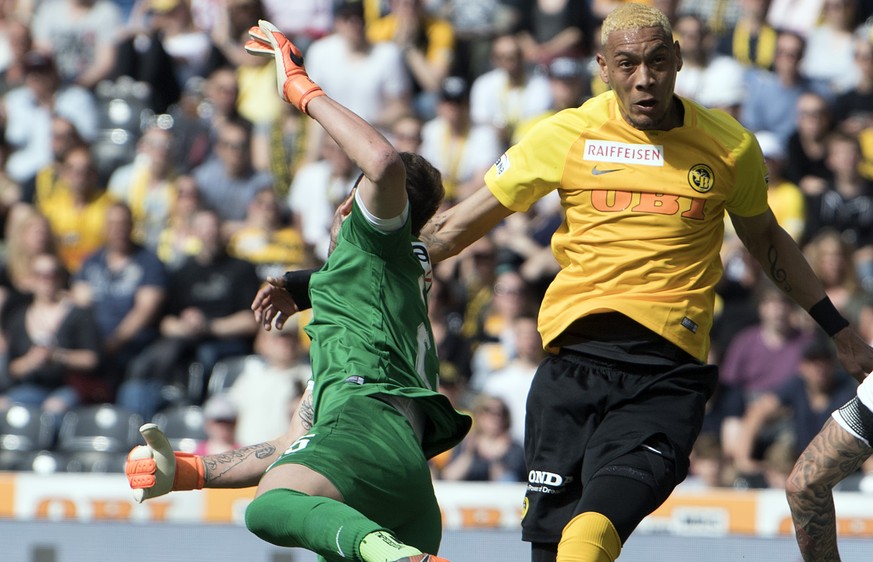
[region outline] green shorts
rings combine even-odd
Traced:
[[[333,410],[319,414],[318,420],[307,434],[296,441],[270,468],[283,464],[298,464],[308,467],[329,479],[343,496],[345,503],[375,522],[394,532],[400,540],[408,544],[427,545],[428,552],[437,552],[441,534],[441,516],[433,488],[429,466],[410,424],[394,407],[374,397],[365,395],[353,395]]]

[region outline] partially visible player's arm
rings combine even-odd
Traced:
[[[447,210],[437,214],[425,225],[419,237],[427,246],[432,261],[436,263],[457,254],[463,249],[489,232],[514,211],[503,206],[487,187],[483,187]]]
[[[310,382],[303,396],[286,433],[272,440],[218,454],[202,456],[173,451],[164,434],[153,424],[144,424],[140,430],[147,444],[135,447],[128,456],[125,471],[136,500],[141,502],[170,492],[206,488],[243,488],[257,485],[267,468],[298,439],[311,428],[313,419],[312,398],[312,386]]]
[[[321,89],[309,79],[300,50],[270,22],[261,19],[257,26],[248,30],[251,40],[246,43],[246,50],[253,55],[275,57],[279,90],[283,99],[293,104],[318,122],[363,173],[365,178],[359,185],[360,195],[365,206],[376,218],[391,219],[399,217],[406,208],[407,200],[405,185],[406,174],[403,163],[393,146],[379,131],[353,112],[327,96]]]
[[[796,539],[805,562],[839,560],[833,489],[836,484],[857,471],[871,453],[870,447],[852,435],[832,419],[828,419],[823,428],[800,456],[786,483],[786,492],[796,533]]]
[[[204,488],[237,488],[257,485],[265,470],[298,439],[303,436],[312,426],[313,417],[312,398],[312,384],[310,381],[291,420],[288,431],[280,437],[266,442],[218,454],[203,456],[204,472]]]
[[[285,322],[298,311],[311,308],[308,291],[310,277],[315,270],[308,270],[290,271],[278,278],[268,277],[254,298],[251,306],[256,322],[262,325],[265,330],[270,331],[274,325],[277,329],[281,330]]]
[[[795,242],[778,224],[770,209],[763,213],[749,218],[731,214],[731,219],[738,235],[753,257],[760,263],[768,277],[787,295],[809,312],[834,341],[843,367],[860,382],[873,368],[873,351],[840,314],[827,296],[822,285]]]

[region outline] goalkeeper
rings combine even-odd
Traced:
[[[142,426],[146,444],[131,451],[125,471],[139,501],[177,490],[258,486],[256,496],[246,511],[246,526],[257,536],[275,545],[304,548],[319,554],[321,559],[372,562],[446,562],[435,556],[441,539],[441,518],[426,459],[456,445],[470,428],[470,419],[454,410],[445,396],[436,392],[438,363],[426,308],[426,292],[431,275],[428,253],[415,237],[440,204],[443,194],[439,173],[419,155],[397,153],[385,138],[355,114],[332,100],[307,76],[299,50],[268,21],[250,29],[251,40],[245,45],[250,54],[275,56],[281,97],[320,123],[364,173],[336,213],[331,236],[332,251],[324,267],[312,275],[308,293],[314,316],[306,331],[311,338],[312,378],[287,434],[272,441],[202,458],[172,451],[163,434],[152,424]],[[280,325],[298,309],[283,280],[269,280],[257,294],[251,307],[266,329]]]

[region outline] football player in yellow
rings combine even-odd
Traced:
[[[720,257],[725,211],[729,214],[740,238],[775,283],[813,316],[835,342],[843,366],[859,380],[873,368],[873,353],[833,306],[793,240],[779,226],[768,206],[764,160],[755,137],[724,112],[708,109],[674,94],[674,82],[683,62],[668,19],[657,8],[626,3],[611,13],[602,24],[602,50],[597,56],[601,76],[611,89],[578,107],[563,111],[539,124],[497,161],[485,177],[486,186],[449,210],[437,215],[421,234],[436,261],[456,253],[514,212],[523,212],[552,189],[559,192],[567,217],[552,238],[552,248],[561,268],[542,301],[538,324],[549,354],[539,367],[528,397],[525,445],[529,476],[523,519],[523,539],[532,543],[532,561],[613,561],[639,522],[660,505],[687,475],[689,453],[700,429],[706,403],[717,381],[717,367],[707,364],[715,287],[723,272]]]

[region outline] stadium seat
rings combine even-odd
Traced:
[[[0,413],[0,451],[35,451],[51,448],[55,436],[52,416],[37,406],[14,404]]]
[[[51,474],[66,471],[67,454],[46,450],[24,452],[18,451],[0,451],[0,470],[4,471],[31,472],[37,474]]]
[[[97,451],[77,451],[79,452],[70,453],[66,460],[64,467],[65,471],[71,473],[123,473],[126,460],[126,453]]]
[[[208,396],[227,391],[242,371],[247,363],[251,361],[264,361],[259,355],[239,355],[241,356],[228,357],[216,362],[209,378],[208,389]]]
[[[167,437],[174,450],[178,450],[189,453],[194,450],[198,441],[207,438],[203,427],[204,423],[204,415],[202,409],[195,405],[168,407],[155,415],[152,420],[164,433]]]
[[[112,404],[102,404],[77,407],[67,412],[62,419],[58,437],[57,450],[64,452],[83,452],[92,451],[114,453],[126,453],[134,446],[143,442],[138,430],[144,420],[137,414]]]

